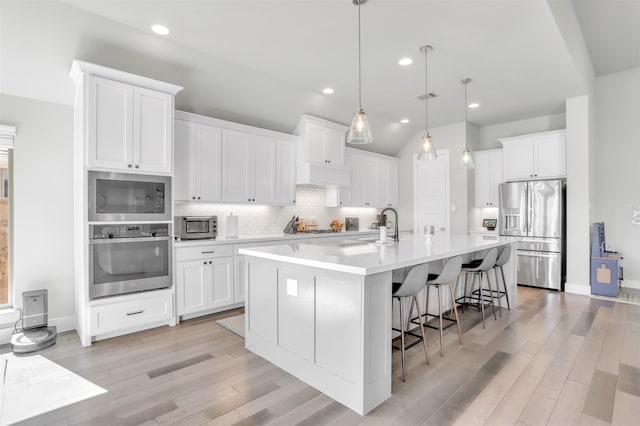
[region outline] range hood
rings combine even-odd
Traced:
[[[299,137],[296,147],[296,185],[322,187],[351,186],[351,168],[345,153],[345,141],[347,126],[308,115],[302,115],[298,125],[293,133]]]

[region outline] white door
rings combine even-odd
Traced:
[[[209,289],[209,293],[208,308],[214,308],[232,304],[234,301],[234,287],[233,268],[234,270],[233,256],[213,259],[208,261],[211,273],[211,281]]]
[[[251,135],[247,133],[232,130],[224,129],[222,135],[222,201],[248,203],[252,202],[252,194],[249,194],[249,169],[251,151]]]
[[[177,261],[176,274],[177,310],[178,315],[182,315],[202,311],[207,309],[206,287],[210,280],[211,268],[206,260]]]
[[[213,202],[221,201],[221,189],[222,163],[221,159],[222,129],[213,126],[205,125],[198,125],[197,142],[197,166],[192,173],[197,173],[197,186],[198,190],[197,195],[199,200]]]
[[[435,234],[437,235],[449,233],[450,216],[449,211],[449,154],[448,150],[437,151],[437,160],[418,160],[414,156],[414,232],[422,233],[425,226],[434,226]]]
[[[133,166],[132,152],[133,136],[133,86],[93,76],[89,80],[89,98],[88,119],[89,123],[88,148],[88,166],[132,170]]]
[[[175,138],[174,161],[174,199],[181,201],[196,200],[198,195],[196,192],[196,169],[195,165],[196,157],[196,124],[181,120],[175,120]]]
[[[252,135],[252,145],[250,149],[251,160],[250,165],[247,171],[249,174],[248,178],[249,192],[252,196],[252,202],[267,204],[275,202],[276,164],[276,139],[258,135]]]
[[[295,142],[278,140],[276,143],[276,203],[281,204],[290,204],[295,203],[296,194],[295,179]]]
[[[335,166],[344,166],[345,139],[345,133],[331,129],[326,129],[324,144],[324,156],[328,164]]]
[[[145,171],[171,174],[171,162],[173,131],[173,96],[168,94],[142,88],[134,87],[133,96],[133,155],[134,169]]]

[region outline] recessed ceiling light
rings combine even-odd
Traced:
[[[410,120],[406,118],[404,118],[400,120],[400,123],[405,124],[409,123]]]
[[[405,66],[412,64],[413,60],[410,58],[403,58],[398,61],[399,66],[400,65]]]
[[[332,94],[334,93],[334,89],[330,88],[326,88],[321,91],[325,94],[330,95],[328,94]]]
[[[481,105],[478,103],[472,103],[467,106],[470,108],[477,108]]]
[[[166,26],[159,24],[155,24],[151,26],[152,31],[160,35],[167,35],[171,32],[170,31]]]

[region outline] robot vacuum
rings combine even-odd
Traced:
[[[55,326],[48,327],[48,294],[47,290],[37,290],[23,293],[22,324],[22,331],[12,335],[11,340],[11,348],[14,353],[27,353],[37,351],[53,345],[56,341],[57,337],[57,331]]]

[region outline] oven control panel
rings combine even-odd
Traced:
[[[90,225],[90,238],[95,240],[100,239],[126,238],[167,237],[170,233],[170,224],[164,223],[132,224],[126,224],[118,223],[120,224],[98,225]]]

